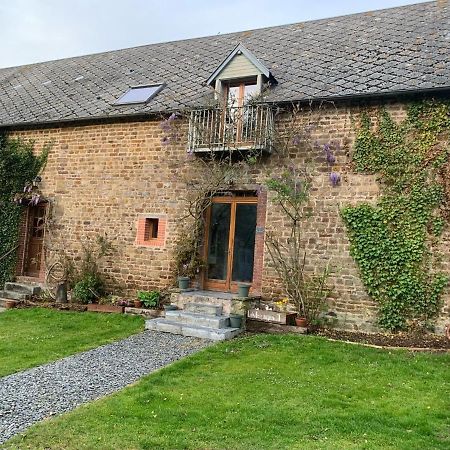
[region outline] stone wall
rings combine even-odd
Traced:
[[[102,270],[110,283],[123,288],[130,295],[137,289],[167,288],[173,284],[173,249],[179,222],[185,207],[184,195],[186,188],[185,179],[196,176],[208,176],[204,165],[196,164],[196,156],[189,156],[186,151],[186,123],[182,124],[179,140],[171,145],[161,145],[163,134],[158,120],[63,126],[14,132],[25,138],[33,138],[38,150],[47,142],[53,142],[43,176],[42,191],[53,203],[53,226],[49,247],[55,251],[63,247],[70,256],[79,257],[82,243],[93,239],[100,234],[106,234],[116,248],[114,254],[103,261]],[[338,211],[344,205],[376,201],[379,191],[375,177],[355,174],[351,170],[349,158],[354,139],[354,124],[363,108],[376,113],[376,106],[344,105],[325,105],[313,118],[319,124],[311,131],[311,141],[327,142],[331,140],[340,141],[342,148],[337,154],[336,170],[342,174],[340,186],[331,187],[324,157],[320,150],[289,145],[285,148],[288,158],[276,152],[248,169],[233,190],[258,190],[265,185],[267,178],[281,173],[288,163],[300,168],[310,166],[313,179],[311,202],[312,216],[304,223],[304,237],[308,258],[308,270],[319,271],[329,262],[334,270],[331,279],[334,289],[329,309],[338,318],[341,325],[350,328],[372,329],[377,307],[368,297],[360,280],[356,266],[349,253],[349,242]],[[165,231],[164,240],[157,245],[139,245],[138,222],[146,217],[164,217]],[[281,285],[261,244],[257,252],[262,260],[262,296],[277,297],[283,295]],[[272,192],[267,194],[266,229],[279,231],[286,236],[288,231],[282,214],[272,203]],[[387,108],[398,121],[405,116],[405,107],[399,103],[390,103]],[[450,238],[446,235],[443,245],[445,267],[450,271]],[[285,118],[278,125],[279,137],[292,126]],[[447,290],[445,317],[439,321],[440,325],[448,322],[450,296]],[[298,118],[305,123],[311,119],[311,111],[305,111]]]

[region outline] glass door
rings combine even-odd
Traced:
[[[244,282],[252,283],[253,278],[254,255],[255,241],[257,201],[256,197],[216,197],[209,209],[207,218],[206,249],[206,266],[204,284],[205,289],[225,291],[237,291],[237,282]]]

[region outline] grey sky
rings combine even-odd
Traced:
[[[230,0],[192,0],[188,1],[176,0],[156,1],[130,0],[0,0],[0,67],[7,67],[152,43],[196,37],[290,23],[416,3],[420,1],[408,0],[248,0],[244,1]]]

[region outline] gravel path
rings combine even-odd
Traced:
[[[35,423],[47,417],[69,411],[82,404],[114,392],[134,382],[144,375],[163,367],[208,345],[210,341],[158,332],[147,331],[114,343],[106,345],[19,373],[0,378],[0,444]]]

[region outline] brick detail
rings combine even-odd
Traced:
[[[261,294],[262,288],[262,282],[264,262],[265,229],[267,206],[267,191],[259,191],[257,207],[257,220],[255,240],[254,267],[253,271],[252,294]]]
[[[27,230],[28,218],[28,208],[24,208],[22,212],[21,220],[19,228],[19,238],[18,242],[19,246],[17,250],[16,275],[19,276],[23,275],[25,263],[26,251],[27,238],[28,234]]]
[[[164,247],[165,245],[167,222],[166,218],[151,216],[145,217],[139,217],[137,225],[137,230],[136,245],[146,247]],[[150,225],[149,220],[158,220],[157,233],[157,238],[152,238],[149,228]]]

